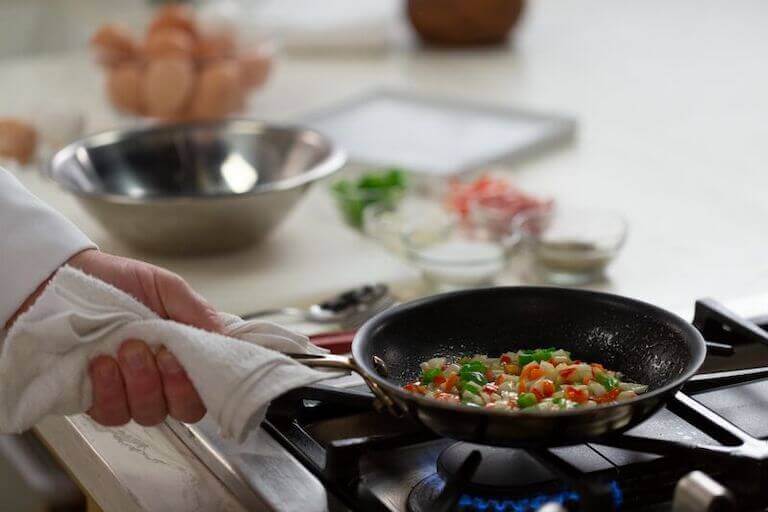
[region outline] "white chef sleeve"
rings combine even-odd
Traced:
[[[23,187],[15,177],[0,167],[0,330],[26,299],[60,266],[73,255],[85,249],[96,247],[76,226],[52,209]]]

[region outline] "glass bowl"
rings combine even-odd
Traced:
[[[540,210],[523,213],[514,218],[514,231],[519,233],[531,257],[532,265],[536,278],[550,284],[570,286],[581,285],[604,280],[606,267],[613,261],[625,242],[628,228],[627,223],[623,216],[615,212],[607,210],[556,206],[544,211]]]
[[[503,195],[487,195],[471,199],[468,204],[468,222],[483,226],[491,236],[501,239],[511,236],[515,228],[515,219],[522,215],[537,212],[546,212],[552,208],[553,202],[534,200],[528,198],[516,197],[511,200]]]
[[[493,285],[499,276],[505,269],[519,238],[519,234],[515,231],[508,236],[500,237],[485,225],[475,223],[459,222],[452,216],[450,222],[442,221],[433,226],[423,224],[416,229],[412,228],[406,229],[400,234],[407,258],[420,270],[425,281],[438,291],[444,291]]]
[[[369,206],[363,212],[363,232],[388,250],[401,257],[407,257],[403,234],[407,232],[414,236],[422,237],[439,236],[453,228],[456,218],[444,209],[441,204],[424,196],[414,195],[408,195],[394,205],[380,203]]]

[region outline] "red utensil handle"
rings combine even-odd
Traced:
[[[338,331],[336,332],[323,333],[311,336],[310,337],[310,341],[317,346],[328,349],[333,354],[342,354],[350,352],[353,339],[355,335],[356,331]]]

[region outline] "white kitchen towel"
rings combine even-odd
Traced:
[[[277,352],[325,353],[305,337],[268,322],[252,321],[246,322],[232,315],[222,314],[226,335],[215,334],[161,318],[129,295],[106,283],[70,267],[60,269],[33,306],[18,319],[0,343],[0,433],[23,432],[49,414],[70,415],[87,411],[91,404],[91,384],[88,372],[89,361],[100,353],[114,356],[122,341],[129,339],[142,339],[154,348],[164,346],[173,353],[184,367],[223,436],[242,440],[252,426],[260,423],[270,401],[288,390],[339,375],[308,368]]]

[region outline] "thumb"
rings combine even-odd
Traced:
[[[166,314],[169,319],[205,330],[215,332],[222,332],[224,327],[216,309],[194,290],[180,277],[175,274],[157,269],[155,277],[155,286],[158,297]]]

